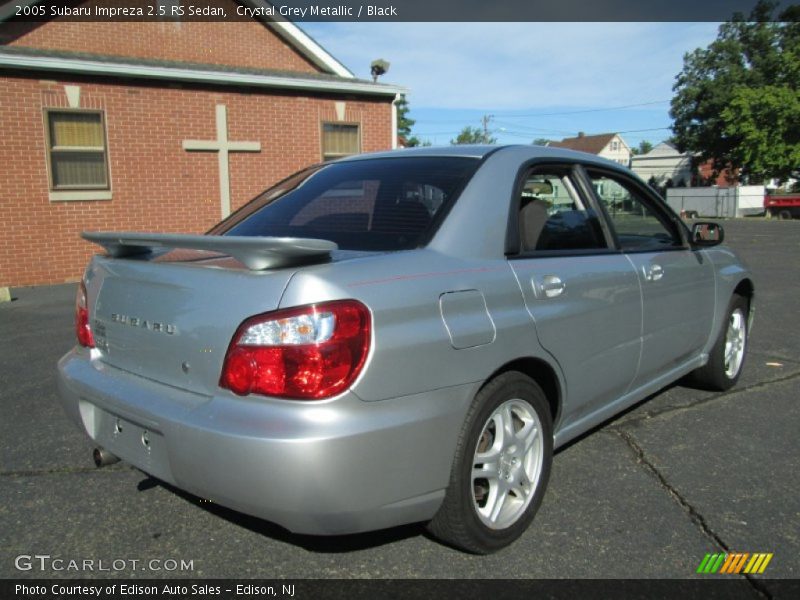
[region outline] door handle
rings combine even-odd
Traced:
[[[664,274],[664,268],[657,264],[653,264],[648,266],[643,266],[643,270],[644,276],[647,281],[657,281],[663,278]]]
[[[554,275],[548,275],[543,278],[541,287],[546,297],[549,298],[557,297],[563,293],[566,287],[560,278]]]

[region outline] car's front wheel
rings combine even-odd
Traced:
[[[471,406],[458,443],[449,485],[443,505],[429,525],[429,530],[438,538],[456,547],[473,553],[484,554],[498,550],[516,540],[527,528],[541,503],[550,473],[553,448],[552,419],[545,395],[535,382],[519,372],[506,372],[486,384],[476,396]]]
[[[701,388],[722,391],[731,388],[738,380],[742,370],[746,354],[748,338],[748,316],[749,308],[748,301],[744,296],[734,295],[731,300],[728,310],[726,322],[714,346],[711,350],[707,364],[691,373],[688,378],[688,384]]]

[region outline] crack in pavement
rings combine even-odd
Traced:
[[[92,467],[58,467],[47,469],[40,469],[9,471],[0,471],[0,477],[28,477],[52,475],[73,474],[81,474],[101,472],[122,472],[130,470],[134,470],[134,467],[122,465],[110,465],[102,468]]]
[[[647,420],[661,416],[665,414],[687,410],[713,402],[727,398],[736,394],[758,389],[774,384],[782,383],[800,378],[800,371],[789,374],[783,377],[766,381],[760,381],[744,387],[734,387],[727,391],[714,394],[710,396],[697,399],[681,405],[671,405],[626,418],[624,417],[619,420],[614,422],[605,429],[616,430],[623,425]],[[644,401],[646,402],[653,397],[649,397]],[[656,395],[661,394],[660,390]]]
[[[688,515],[690,519],[715,546],[727,553],[731,552],[730,548],[720,536],[710,526],[703,516],[676,488],[672,486],[654,464],[645,456],[644,449],[639,445],[631,434],[618,428],[609,433],[617,436],[624,441],[634,455],[635,462],[643,467],[645,471],[655,478],[660,486]],[[741,574],[760,597],[772,600],[773,596],[765,585],[751,574]]]

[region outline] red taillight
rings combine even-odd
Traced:
[[[82,281],[79,286],[76,298],[76,308],[75,319],[76,335],[78,343],[82,346],[94,349],[95,345],[93,335],[90,327],[86,288]]]
[[[277,311],[248,319],[238,329],[225,356],[220,385],[240,395],[255,394],[295,399],[322,399],[331,397],[347,389],[360,373],[369,351],[371,335],[371,319],[367,307],[354,300],[342,300]]]

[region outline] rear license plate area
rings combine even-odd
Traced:
[[[171,483],[173,479],[169,465],[165,436],[161,432],[151,426],[147,426],[113,413],[85,400],[81,400],[81,410],[87,430],[96,443],[121,459],[155,477]]]

